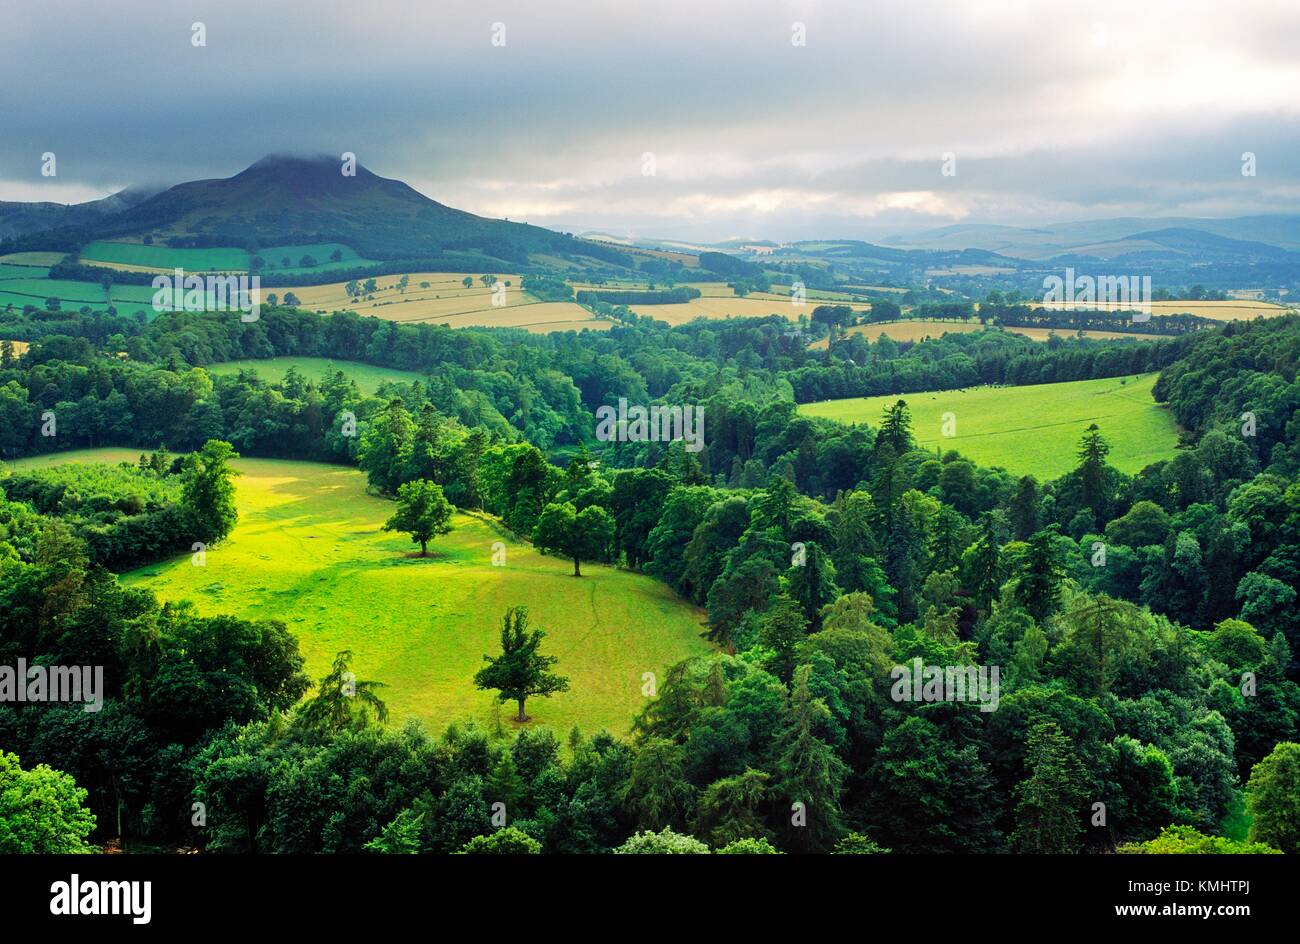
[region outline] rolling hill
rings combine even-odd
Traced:
[[[562,259],[600,260],[617,265],[630,265],[630,257],[618,247],[594,243],[532,225],[477,216],[430,199],[403,182],[378,176],[358,163],[353,175],[344,175],[341,160],[331,156],[308,157],[271,154],[231,177],[185,182],[159,192],[125,191],[103,200],[71,207],[25,203],[0,204],[0,252],[42,249],[70,252],[95,244],[99,256],[107,246],[185,250],[227,249],[258,252],[269,247],[316,245],[344,246],[360,265],[383,260],[445,261],[459,256],[464,268],[487,267],[491,260],[526,264],[533,254]]]

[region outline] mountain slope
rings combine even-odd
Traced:
[[[211,244],[224,238],[237,240],[228,244],[313,242],[327,239],[345,243],[363,255],[379,259],[428,256],[450,249],[478,249],[501,258],[522,258],[527,251],[560,250],[567,238],[539,227],[479,217],[429,199],[401,181],[382,178],[357,164],[355,176],[343,176],[338,159],[270,156],[230,178],[193,181],[177,185],[109,219],[94,232],[97,237],[137,237],[149,234],[157,240]]]
[[[156,189],[128,188],[98,200],[69,205],[50,202],[18,202],[0,201],[0,240],[46,230],[91,226],[128,209],[156,194]]]

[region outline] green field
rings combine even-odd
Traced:
[[[265,359],[224,362],[208,365],[203,369],[215,376],[231,375],[245,369],[252,369],[264,380],[279,381],[290,367],[294,367],[309,380],[317,383],[336,370],[343,370],[348,377],[356,382],[363,393],[374,394],[383,382],[409,383],[423,380],[425,375],[418,372],[384,368],[361,363],[310,357],[278,357]]]
[[[246,271],[253,254],[242,248],[228,247],[193,249],[108,241],[95,241],[84,247],[79,260],[86,264],[116,265],[167,271],[179,267],[191,272],[230,271]],[[256,252],[264,261],[263,273],[297,274],[353,268],[371,263],[346,245],[337,243],[268,246]],[[304,267],[298,264],[303,256],[312,256],[317,265]],[[336,263],[329,258],[337,250],[342,258]],[[282,263],[286,257],[290,260],[287,266]]]
[[[97,283],[50,279],[37,276],[22,278],[4,278],[0,283],[0,305],[11,303],[20,308],[28,304],[34,304],[43,309],[46,299],[53,297],[60,299],[62,308],[66,310],[79,308],[84,305],[102,306],[105,299],[104,289]],[[149,310],[155,291],[149,286],[125,285],[112,285],[111,298],[116,307],[137,305]]]
[[[1017,475],[1031,474],[1043,480],[1060,476],[1077,466],[1076,447],[1089,424],[1096,423],[1111,446],[1108,462],[1130,475],[1155,461],[1172,457],[1178,440],[1176,424],[1171,414],[1150,397],[1157,374],[1138,376],[1018,387],[984,387],[965,390],[845,399],[802,405],[800,411],[812,416],[878,425],[885,408],[903,398],[911,410],[914,436],[921,447],[954,449],[978,464],[1003,467]],[[955,436],[943,436],[944,413],[955,416]]]
[[[584,565],[582,578],[573,578],[571,562],[541,555],[484,519],[457,514],[453,533],[432,542],[430,559],[408,557],[416,548],[405,536],[379,530],[394,504],[366,493],[364,475],[355,469],[315,463],[249,459],[235,463],[244,474],[237,481],[241,521],[226,542],[208,552],[205,567],[193,566],[189,554],[131,572],[122,579],[130,585],[149,588],[165,599],[189,598],[206,614],[227,612],[250,618],[281,618],[298,637],[311,677],[321,677],[337,650],[352,648],[357,677],[382,680],[393,725],[415,716],[437,729],[452,721],[473,719],[494,727],[498,716],[494,695],[475,689],[471,681],[485,653],[498,651],[501,615],[513,604],[528,605],[534,624],[548,632],[542,650],[560,658],[556,670],[570,678],[570,692],[528,702],[529,715],[563,733],[576,722],[589,734],[603,727],[622,735],[644,703],[642,673],[654,672],[662,682],[664,669],[684,657],[709,651],[701,636],[703,614],[676,598],[666,586],[646,576],[597,565]],[[134,461],[140,450],[109,449],[64,453],[56,461]],[[493,543],[506,545],[505,566],[492,566]],[[500,708],[501,725],[510,729],[511,705]],[[51,457],[12,463],[16,468],[49,463]]]

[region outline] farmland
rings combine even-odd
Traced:
[[[273,246],[260,249],[255,253],[234,247],[202,248],[176,248],[132,242],[94,241],[81,250],[80,260],[83,264],[134,271],[167,272],[179,267],[189,272],[210,272],[247,271],[254,254],[263,260],[262,273],[297,274],[355,268],[369,263],[348,246],[338,243],[327,243]],[[314,264],[303,266],[300,261],[310,256]],[[341,257],[337,260],[330,258],[336,253]]]
[[[649,577],[598,565],[584,565],[582,578],[574,578],[570,561],[542,555],[484,517],[457,514],[452,533],[433,542],[427,560],[410,556],[414,547],[404,535],[379,530],[395,505],[367,493],[365,475],[354,469],[317,463],[238,459],[237,500],[242,518],[229,538],[207,553],[204,567],[193,566],[189,555],[133,571],[122,578],[129,585],[153,590],[164,600],[194,600],[201,613],[282,619],[298,638],[312,678],[324,675],[335,652],[351,648],[358,677],[382,681],[393,725],[417,717],[436,729],[454,721],[473,720],[496,727],[496,698],[471,684],[484,655],[499,650],[500,617],[512,605],[528,606],[534,625],[547,631],[545,650],[559,659],[557,670],[570,678],[570,692],[528,702],[533,721],[563,732],[576,723],[589,733],[604,728],[621,735],[643,705],[643,672],[662,673],[677,660],[709,650],[700,637],[702,615]],[[111,461],[135,459],[139,450],[88,450],[13,464],[24,468],[50,461]],[[494,542],[505,544],[505,566],[492,566]],[[499,711],[503,726],[512,726],[510,705]]]
[[[1093,380],[1009,388],[986,387],[963,390],[826,401],[800,406],[800,411],[811,416],[877,425],[885,408],[903,398],[911,411],[916,442],[927,449],[955,450],[979,464],[1003,467],[1015,474],[1051,479],[1075,468],[1077,443],[1089,424],[1096,423],[1112,448],[1108,461],[1118,469],[1131,474],[1160,459],[1171,458],[1177,443],[1177,429],[1173,417],[1150,397],[1156,374],[1135,377]],[[944,437],[943,426],[946,412],[955,418],[955,436]]]
[[[326,358],[304,357],[277,357],[266,359],[222,362],[205,366],[205,370],[213,376],[227,376],[246,370],[252,370],[262,379],[274,382],[280,381],[291,367],[309,380],[317,382],[339,370],[355,381],[363,393],[374,394],[383,382],[406,383],[422,381],[425,375],[416,372],[378,367],[358,362],[334,361]]]
[[[968,333],[981,330],[983,326],[980,322],[939,321],[919,319],[909,319],[900,321],[875,323],[855,326],[846,330],[845,335],[862,335],[873,341],[882,334],[896,341],[915,341],[939,337],[946,333]],[[1045,341],[1054,335],[1063,338],[1079,336],[1100,340],[1112,340],[1129,338],[1139,340],[1166,336],[1164,335],[1129,333],[1107,331],[1076,331],[1064,329],[1056,330],[1047,328],[1006,326],[1000,330],[1022,335],[1036,341]],[[824,338],[809,346],[814,349],[826,349],[828,341]]]
[[[503,304],[495,305],[493,290],[472,273],[410,272],[405,292],[398,289],[399,275],[379,276],[375,292],[354,298],[347,293],[345,282],[280,289],[267,289],[264,294],[275,290],[282,297],[290,291],[298,298],[301,307],[323,312],[352,309],[360,314],[398,322],[446,324],[452,327],[518,327],[537,332],[590,329],[607,331],[609,323],[594,319],[589,311],[574,302],[543,302],[520,290],[521,276],[505,274],[496,276],[504,289]],[[462,283],[467,278],[472,279],[469,288]]]
[[[1192,301],[1186,300],[1156,301],[1150,302],[1151,314],[1159,315],[1189,314],[1218,321],[1247,320],[1259,317],[1275,317],[1287,313],[1288,307],[1258,300],[1230,299],[1221,301]],[[1109,303],[1101,303],[1091,307],[1106,310],[1116,310],[1133,307]],[[1036,302],[1035,304],[1048,309],[1062,309],[1068,307],[1062,303],[1048,303]]]

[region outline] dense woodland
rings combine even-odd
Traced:
[[[1033,341],[994,329],[911,344],[853,336],[819,352],[779,317],[666,327],[636,317],[602,335],[458,330],[270,308],[256,324],[215,316],[161,314],[152,322],[22,314],[32,350],[0,362],[0,454],[7,458],[81,446],[131,445],[145,453],[136,467],[11,473],[0,480],[0,659],[107,665],[112,687],[104,711],[0,705],[1,781],[50,791],[66,814],[45,838],[0,836],[0,849],[121,836],[219,851],[336,852],[1004,852],[1300,850],[1294,802],[1300,758],[1297,601],[1300,573],[1300,317],[1282,317],[1149,342]],[[382,495],[428,481],[459,508],[484,510],[557,556],[640,569],[704,608],[715,653],[673,667],[630,734],[526,729],[512,737],[459,724],[440,734],[383,725],[382,691],[348,699],[338,693],[348,654],[313,688],[285,626],[197,614],[119,585],[111,571],[222,538],[235,522],[228,461],[235,454],[355,462]],[[1120,376],[1159,369],[1156,392],[1187,432],[1179,454],[1128,477],[1108,465],[1105,428],[1082,435],[1073,472],[1047,483],[914,447],[905,396],[912,391]],[[594,409],[619,400],[705,406],[706,448],[594,441]],[[364,395],[348,378],[209,376],[203,364],[276,355],[319,355],[423,372],[429,379]],[[1002,692],[995,712],[967,703],[898,701],[891,691],[890,668],[919,658],[928,666],[999,666]],[[797,414],[798,401],[899,393],[877,425],[850,427]],[[1245,805],[1253,818],[1248,842],[1229,836]],[[493,803],[511,810],[509,828],[494,829]],[[205,804],[210,829],[192,825],[193,803]],[[45,412],[57,417],[58,436],[40,435]]]

